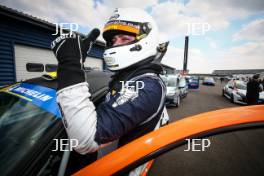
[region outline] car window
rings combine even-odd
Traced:
[[[180,78],[179,81],[179,86],[181,87],[185,87],[186,86],[186,82],[185,78]]]
[[[175,78],[169,78],[168,81],[168,87],[176,87],[177,85],[177,79]]]
[[[240,83],[236,83],[235,86],[238,90],[239,89],[246,90],[247,88],[246,84]]]
[[[178,147],[171,151],[166,153],[155,160],[154,164],[149,173],[148,176],[153,176],[158,174],[159,176],[172,175],[237,175],[241,176],[256,175],[264,175],[264,158],[263,160],[264,152],[264,128],[258,128],[254,129],[242,130],[234,132],[220,134],[194,141]],[[210,146],[203,149],[202,146],[202,140],[210,140]],[[156,165],[160,165],[163,163],[162,167],[156,167]],[[163,161],[171,161],[166,163]],[[209,144],[206,141],[205,144]]]
[[[46,64],[45,67],[46,72],[56,72],[57,71],[57,67],[59,67],[55,64]]]
[[[241,176],[256,175],[264,175],[264,158],[263,160],[264,152],[264,126],[261,127],[242,129],[235,131],[217,134],[207,134],[205,138],[200,138],[184,139],[174,144],[169,145],[145,157],[144,162],[150,161],[158,156],[154,161],[154,163],[148,172],[148,176],[153,176],[157,175],[161,176],[174,175],[237,175]],[[143,164],[139,162],[133,168]],[[120,172],[115,175],[125,174]],[[162,152],[166,152],[164,154],[160,155]],[[161,166],[163,167],[156,167]]]
[[[3,146],[0,152],[0,171],[1,175],[6,175],[7,171],[15,169],[13,167],[25,156],[27,152],[35,146],[45,133],[49,127],[55,123],[57,119],[54,115],[34,105],[29,101],[20,98],[0,91],[0,145]]]
[[[177,79],[174,77],[162,77],[162,78],[164,82],[167,87],[176,87],[177,85]]]
[[[228,84],[228,86],[233,87],[233,81],[229,81]]]
[[[189,82],[193,82],[198,83],[198,79],[190,79]]]
[[[41,63],[27,63],[26,66],[26,70],[29,72],[43,72],[44,70],[44,65]]]
[[[192,77],[189,79],[189,82],[198,82],[199,81],[198,77],[194,77],[196,76]]]
[[[210,77],[209,77],[204,80],[208,81],[214,81],[214,79]]]

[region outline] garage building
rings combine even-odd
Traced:
[[[4,6],[0,6],[0,16],[1,20],[0,27],[0,86],[10,84],[19,81],[43,75],[47,72],[56,70],[57,66],[57,62],[55,57],[50,49],[50,43],[58,36],[53,35],[56,31],[56,25],[48,22]],[[86,60],[85,67],[94,68],[101,70],[105,67],[102,59],[102,55],[104,50],[104,43],[97,40],[88,54],[89,63]]]
[[[214,70],[212,74],[218,76],[229,76],[241,74],[246,74],[250,75],[251,73],[251,75],[260,73],[264,72],[264,69],[242,69],[240,70]]]

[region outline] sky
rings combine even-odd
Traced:
[[[264,0],[181,0],[84,0],[1,0],[0,4],[46,20],[53,23],[77,23],[79,26],[78,31],[85,34],[95,27],[102,29],[107,20],[111,15],[115,8],[120,7],[137,7],[145,10],[154,18],[158,25],[159,29],[159,38],[161,43],[165,41],[170,41],[168,51],[161,62],[177,69],[182,69],[183,65],[184,47],[184,39],[187,34],[189,37],[189,43],[188,66],[190,73],[212,73],[213,70],[238,69],[264,69]],[[98,38],[103,41],[102,37]]]

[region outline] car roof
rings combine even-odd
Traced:
[[[170,74],[166,75],[161,75],[162,78],[177,78],[181,76],[179,75]]]
[[[247,84],[243,81],[239,80],[234,80],[235,84],[241,84],[245,85]]]
[[[85,71],[86,75],[87,81],[89,84],[90,92],[93,93],[99,89],[103,87],[109,86],[108,85],[109,81],[111,80],[111,75],[112,77],[113,73],[106,71],[88,70],[90,71]],[[56,90],[58,85],[57,80],[57,79],[48,80],[43,78],[44,77],[38,77],[30,79],[23,81],[23,82],[33,84],[35,84],[53,89],[55,89]]]

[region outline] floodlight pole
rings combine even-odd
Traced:
[[[188,52],[189,40],[189,36],[185,36],[185,42],[184,51],[184,55],[183,70],[185,72],[187,72],[187,68],[188,58]]]

